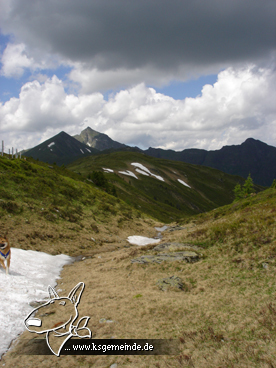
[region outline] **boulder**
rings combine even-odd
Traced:
[[[197,253],[190,251],[184,251],[180,252],[177,252],[164,254],[150,255],[145,255],[131,260],[132,263],[140,263],[144,264],[149,263],[161,263],[164,261],[184,261],[188,263],[192,263],[197,262],[200,258],[200,257]]]
[[[166,278],[160,279],[156,282],[156,285],[163,291],[167,291],[170,289],[187,291],[187,287],[179,277],[175,276],[171,276]]]
[[[190,250],[199,251],[203,249],[195,245],[187,243],[169,242],[167,243],[159,244],[152,249],[155,251],[161,252],[166,251],[166,252],[168,251],[172,252],[186,250]]]
[[[172,232],[182,230],[186,229],[184,228],[186,227],[182,227],[178,225],[174,225],[176,226],[169,226],[167,229],[168,232]]]

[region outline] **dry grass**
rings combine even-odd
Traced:
[[[60,221],[56,223],[51,221],[46,221],[37,212],[25,214],[25,216],[6,216],[0,223],[0,233],[4,233],[8,230],[8,236],[12,247],[28,250],[43,251],[53,255],[60,254],[66,254],[74,257],[81,254],[88,256],[93,254],[101,249],[116,249],[121,246],[130,245],[125,239],[134,232],[139,233],[145,236],[152,236],[156,234],[154,228],[156,221],[149,219],[145,219],[144,216],[138,217],[133,213],[131,218],[121,214],[114,215],[107,213],[105,217],[101,216],[93,217],[91,210],[85,210],[78,222]]]
[[[164,233],[164,242],[171,241],[187,242],[202,245],[204,258],[196,263],[185,263],[180,262],[144,265],[131,263],[131,259],[143,254],[152,252],[152,246],[144,248],[133,246],[127,248],[123,247],[124,243],[115,242],[112,249],[98,248],[91,257],[64,268],[57,289],[61,288],[65,294],[79,281],[85,282],[86,287],[79,308],[80,316],[90,315],[89,325],[94,338],[176,338],[179,342],[179,354],[175,356],[65,356],[58,358],[51,356],[19,356],[24,341],[34,337],[28,332],[24,333],[15,347],[2,358],[6,368],[38,365],[42,367],[54,366],[108,367],[115,362],[119,367],[163,368],[176,367],[251,367],[271,368],[276,367],[276,300],[275,267],[276,252],[275,221],[274,217],[276,205],[274,191],[259,195],[259,201],[254,198],[252,203],[242,208],[242,203],[235,207],[229,206],[210,213],[198,217],[186,224],[184,230]],[[180,277],[189,287],[184,291],[178,292],[171,290],[164,293],[156,287],[157,279],[173,275]],[[135,234],[130,230],[124,230],[117,235],[123,237]],[[99,323],[100,318],[111,319],[113,323]],[[150,222],[146,231],[150,236]]]

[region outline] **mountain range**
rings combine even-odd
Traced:
[[[150,148],[144,151],[136,147],[130,147],[115,141],[106,135],[95,131],[88,127],[79,134],[73,137],[64,132],[62,132],[24,153],[24,155],[50,163],[55,163],[59,165],[67,165],[80,158],[87,156],[102,154],[106,154],[118,151],[131,151],[143,153],[152,157],[184,162],[197,165],[211,167],[232,175],[239,175],[246,179],[250,173],[255,184],[266,186],[270,186],[276,177],[276,147],[270,146],[265,143],[255,139],[249,138],[240,145],[225,146],[218,150],[209,151],[201,149],[185,149],[181,151],[166,150],[159,148]]]
[[[62,165],[66,165],[81,157],[99,153],[100,151],[94,148],[90,147],[74,138],[68,134],[63,131],[62,132],[38,145],[33,148],[28,150],[24,152],[24,156],[32,157],[41,161],[51,163],[51,164],[55,163],[60,166]]]
[[[228,174],[237,175],[247,178],[250,173],[254,183],[264,186],[270,186],[276,177],[276,147],[270,146],[258,140],[251,138],[249,138],[240,145],[225,146],[218,150],[209,151],[201,149],[186,149],[180,152],[169,150],[150,148],[144,151],[144,153],[152,157],[168,159],[178,161],[215,168]]]

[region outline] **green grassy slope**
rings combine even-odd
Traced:
[[[8,231],[13,239],[13,246],[18,246],[25,249],[44,250],[43,243],[50,240],[54,247],[47,250],[48,253],[68,253],[73,254],[81,248],[91,247],[102,242],[104,237],[108,235],[110,241],[124,226],[131,227],[129,223],[138,224],[141,219],[141,213],[119,199],[105,193],[78,175],[69,170],[30,159],[10,159],[0,156],[0,233]]]
[[[183,217],[207,211],[229,203],[233,201],[233,189],[237,183],[243,183],[244,179],[240,177],[227,174],[211,168],[162,159],[157,159],[138,152],[114,152],[114,153],[98,155],[85,158],[74,162],[67,167],[71,170],[86,176],[93,171],[108,168],[114,170],[114,173],[105,173],[106,178],[116,186],[117,190],[118,196],[129,204],[142,211],[164,222],[177,221]],[[140,163],[150,170],[153,174],[161,176],[164,180],[163,181],[137,173],[131,163]],[[118,173],[127,170],[134,172],[138,179]],[[177,178],[188,184],[192,188],[189,188],[178,182]],[[255,187],[257,191],[262,187]]]
[[[270,255],[276,251],[276,243],[275,245],[276,235],[275,229],[276,223],[275,215],[276,209],[276,188],[269,188],[255,195],[240,200],[206,213],[189,218],[185,223],[195,223],[197,230],[191,234],[194,242],[208,248],[215,245],[228,251],[233,255],[245,256],[252,260],[259,257],[261,259]],[[271,249],[272,243],[274,245]]]

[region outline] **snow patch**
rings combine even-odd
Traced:
[[[90,151],[87,147],[86,149],[87,151],[91,153],[91,149]]]
[[[158,180],[163,181],[165,180],[162,178],[162,177],[151,173],[151,175],[158,179]]]
[[[168,227],[169,226],[165,225],[162,227],[155,227],[156,230],[160,232],[161,232],[165,231]]]
[[[53,147],[51,146],[55,145],[55,142],[51,142],[48,146],[48,148]]]
[[[137,179],[139,178],[132,172],[128,170],[126,171],[119,171],[120,174],[131,176]]]
[[[11,251],[12,256],[11,261],[10,274],[6,275],[4,269],[0,267],[0,298],[1,302],[0,321],[0,357],[7,351],[11,342],[20,334],[25,331],[23,321],[33,308],[28,303],[37,300],[41,300],[48,296],[48,285],[55,287],[58,278],[61,270],[64,265],[71,262],[72,258],[63,254],[54,256],[41,252],[12,248]]]
[[[132,163],[130,164],[136,167],[137,167],[139,168],[135,170],[140,173],[146,175],[146,174],[142,173],[145,172],[149,174],[157,179],[161,181],[164,181],[164,179],[160,176],[154,174],[150,172],[150,170],[148,169],[143,165],[139,163]],[[138,171],[139,169],[143,171],[144,172]]]
[[[83,155],[84,153],[82,149],[81,148],[80,150],[82,153]]]
[[[114,171],[114,170],[107,168],[101,168],[107,173],[113,173]]]
[[[143,165],[138,163],[131,163],[131,165],[137,167],[142,170],[150,174],[151,174],[150,170],[148,169]]]
[[[146,172],[137,168],[136,167],[135,171],[143,175],[148,176],[150,175]]]
[[[179,179],[177,179],[179,183],[180,183],[190,188],[191,188],[188,184],[183,181]]]
[[[155,244],[160,242],[160,239],[157,239],[140,236],[129,236],[127,239],[127,241],[131,244],[141,246],[145,246],[151,244]]]

